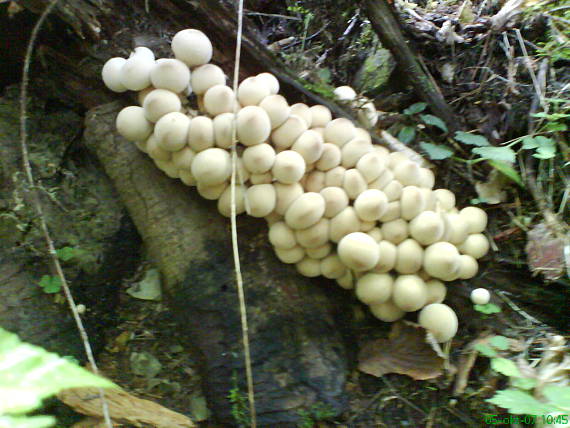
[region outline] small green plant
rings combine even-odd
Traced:
[[[227,397],[231,404],[231,413],[233,418],[237,424],[241,427],[248,427],[250,424],[250,414],[248,404],[248,398],[246,394],[240,390],[237,379],[236,373],[234,373],[232,377],[232,387],[229,392]]]
[[[484,342],[474,345],[475,350],[490,359],[492,370],[509,378],[510,384],[509,388],[499,391],[491,398],[485,401],[508,410],[511,414],[540,415],[562,414],[566,415],[570,410],[570,387],[550,384],[548,377],[542,375],[540,368],[526,370],[524,375],[515,362],[503,356],[510,346],[509,341],[506,337],[498,335],[489,338]],[[548,368],[550,376],[554,369],[551,364]]]
[[[474,309],[477,311],[487,315],[493,314],[501,312],[501,308],[495,304],[491,303],[486,303],[488,304],[478,304],[474,305]]]
[[[61,289],[62,284],[61,279],[57,276],[47,275],[43,275],[39,283],[39,285],[43,290],[46,294],[51,294],[58,293]]]
[[[316,403],[306,410],[299,410],[298,414],[301,418],[298,424],[297,423],[298,428],[313,428],[316,422],[325,420],[333,418],[337,414],[334,410],[330,405],[323,403]]]
[[[439,117],[429,114],[422,113],[427,108],[427,104],[424,102],[418,102],[405,109],[403,113],[405,121],[409,123],[402,128],[401,129],[396,137],[405,144],[412,142],[416,136],[417,128],[416,123],[423,123],[424,125],[436,127],[445,133],[447,133],[448,129],[445,123]]]
[[[21,342],[16,335],[0,328],[0,427],[16,428],[20,427],[33,428],[41,428],[50,427],[55,424],[55,419],[51,416],[26,416],[26,414],[38,409],[44,399],[55,394],[64,389],[79,387],[92,387],[111,388],[116,386],[111,382],[99,377],[55,354],[50,353],[39,347]]]

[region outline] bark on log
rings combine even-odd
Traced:
[[[197,346],[203,357],[205,391],[215,418],[226,424],[232,424],[231,409],[226,397],[233,387],[232,378],[243,376],[241,333],[230,245],[229,222],[217,213],[215,204],[204,200],[194,191],[167,177],[133,145],[115,134],[114,121],[120,104],[114,103],[91,110],[87,118],[86,143],[97,155],[116,187],[147,247],[149,254],[164,275],[171,306],[178,317],[180,330],[174,333],[188,338]],[[297,274],[293,266],[284,265],[275,257],[267,240],[266,226],[262,220],[244,218],[240,220],[239,237],[250,325],[249,329],[259,421],[262,425],[273,426],[278,423],[292,423],[298,419],[297,410],[319,403],[325,403],[340,413],[345,405],[343,394],[346,371],[345,349],[331,306],[324,289],[316,286],[314,282]]]

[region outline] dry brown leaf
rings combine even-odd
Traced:
[[[555,235],[546,224],[540,223],[527,233],[528,241],[526,249],[529,266],[533,273],[540,273],[548,280],[555,280],[561,277],[564,273],[566,268],[565,263],[564,251],[566,243],[564,239]]]
[[[392,372],[409,376],[416,380],[432,379],[441,375],[445,360],[439,356],[426,341],[426,330],[419,326],[406,322],[398,322],[393,325],[388,339],[380,339],[372,341],[365,345],[359,354],[359,371],[378,377]]]
[[[105,398],[108,404],[110,416],[115,422],[138,425],[143,423],[158,428],[185,428],[196,427],[191,419],[181,414],[168,409],[158,404],[148,400],[141,399],[130,394],[123,390],[117,389],[107,389],[105,392]],[[97,388],[74,388],[65,390],[58,394],[58,398],[67,405],[73,408],[76,412],[90,416],[102,418],[101,404]]]

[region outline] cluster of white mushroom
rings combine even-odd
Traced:
[[[345,118],[333,119],[330,110],[322,105],[289,104],[279,92],[279,82],[272,74],[264,73],[245,79],[239,86],[236,94],[226,83],[226,77],[220,67],[209,63],[213,50],[210,40],[200,30],[188,29],[176,34],[172,41],[173,59],[156,59],[149,49],[139,46],[129,59],[113,58],[105,64],[102,74],[106,86],[117,92],[129,90],[139,91],[140,106],[127,106],[118,115],[116,122],[119,133],[152,158],[157,166],[169,176],[197,189],[204,198],[217,201],[218,211],[225,216],[230,216],[230,178],[232,169],[230,153],[234,123],[238,142],[238,184],[235,189],[237,212],[266,219],[269,225],[269,240],[281,262],[297,265],[297,271],[308,277],[322,276],[334,280],[345,289],[356,288],[356,295],[379,319],[389,322],[399,319],[407,313],[421,310],[418,321],[442,342],[454,337],[458,320],[452,309],[442,303],[446,294],[445,281],[472,278],[478,271],[477,259],[486,254],[490,245],[483,234],[487,221],[485,212],[473,206],[457,211],[453,193],[445,189],[434,190],[434,176],[431,170],[419,166],[404,155],[373,144],[369,133]],[[192,92],[197,95],[199,113],[189,107],[187,97]]]

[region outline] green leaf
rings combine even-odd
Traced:
[[[521,377],[521,374],[514,362],[506,358],[493,358],[491,361],[491,368],[495,371],[509,377]]]
[[[458,141],[469,145],[473,145],[481,147],[486,146],[490,146],[490,144],[486,137],[480,135],[472,134],[460,131],[457,131],[454,138]]]
[[[57,393],[62,389],[86,386],[108,388],[115,386],[112,382],[97,376],[78,366],[69,362],[55,354],[50,353],[39,347],[22,343],[16,335],[0,328],[0,415],[16,415],[33,410],[41,404],[41,400]]]
[[[493,336],[493,337],[489,339],[489,344],[495,348],[496,349],[503,350],[507,350],[509,347],[509,342],[507,338],[503,336],[497,335],[499,336]]]
[[[568,126],[566,124],[558,122],[547,122],[544,127],[545,132],[564,132],[568,130]]]
[[[533,414],[537,415],[546,414],[552,410],[551,407],[542,403],[526,392],[512,389],[506,389],[508,390],[499,391],[495,396],[485,401],[506,409],[513,414]]]
[[[488,161],[488,163],[502,174],[520,186],[525,187],[523,182],[518,172],[514,167],[514,166],[508,163],[497,161]]]
[[[534,388],[537,384],[536,380],[532,378],[524,378],[526,377],[516,378],[516,377],[511,379],[511,381],[512,385],[518,388],[525,390],[530,390]]]
[[[472,150],[473,153],[480,155],[483,159],[502,162],[514,163],[515,161],[516,154],[511,148],[507,147],[477,147]]]
[[[407,144],[411,142],[415,137],[415,128],[410,126],[406,126],[400,130],[397,136],[397,139],[401,141],[402,143]]]
[[[452,156],[454,152],[452,149],[444,145],[428,143],[429,142],[421,142],[420,145],[425,152],[426,152],[430,159],[435,160],[441,160],[446,159]]]
[[[539,147],[539,143],[534,137],[530,136],[525,136],[522,140],[522,148],[527,150],[532,149]]]
[[[498,353],[492,348],[482,343],[479,343],[474,346],[475,351],[476,350],[483,355],[489,358],[495,357]]]
[[[480,305],[474,305],[474,309],[480,312],[485,314],[489,314],[500,313],[501,311],[500,307],[495,304],[491,303],[486,303],[488,304]]]
[[[448,129],[445,123],[445,122],[438,117],[433,115],[428,114],[420,115],[421,120],[425,123],[425,124],[435,126],[445,132],[448,132]]]
[[[543,389],[543,394],[549,401],[553,405],[564,411],[570,411],[570,387],[552,386],[548,386]]]
[[[63,261],[68,261],[75,257],[76,256],[76,252],[74,248],[70,247],[63,247],[63,248],[56,250],[56,254],[59,259]]]
[[[419,113],[423,111],[424,111],[427,106],[427,103],[423,102],[419,102],[412,105],[404,110],[403,113],[407,115],[411,115]]]
[[[533,154],[533,157],[541,159],[549,159],[554,157],[556,153],[556,143],[552,139],[542,136],[536,136],[535,139],[539,145],[537,149],[535,154]]]
[[[39,285],[43,288],[44,292],[50,294],[59,292],[61,289],[61,280],[58,276],[43,275],[39,283]]]
[[[36,416],[28,417],[24,416],[18,417],[4,417],[0,416],[0,428],[47,428],[52,426],[56,423],[56,419],[52,416]]]

